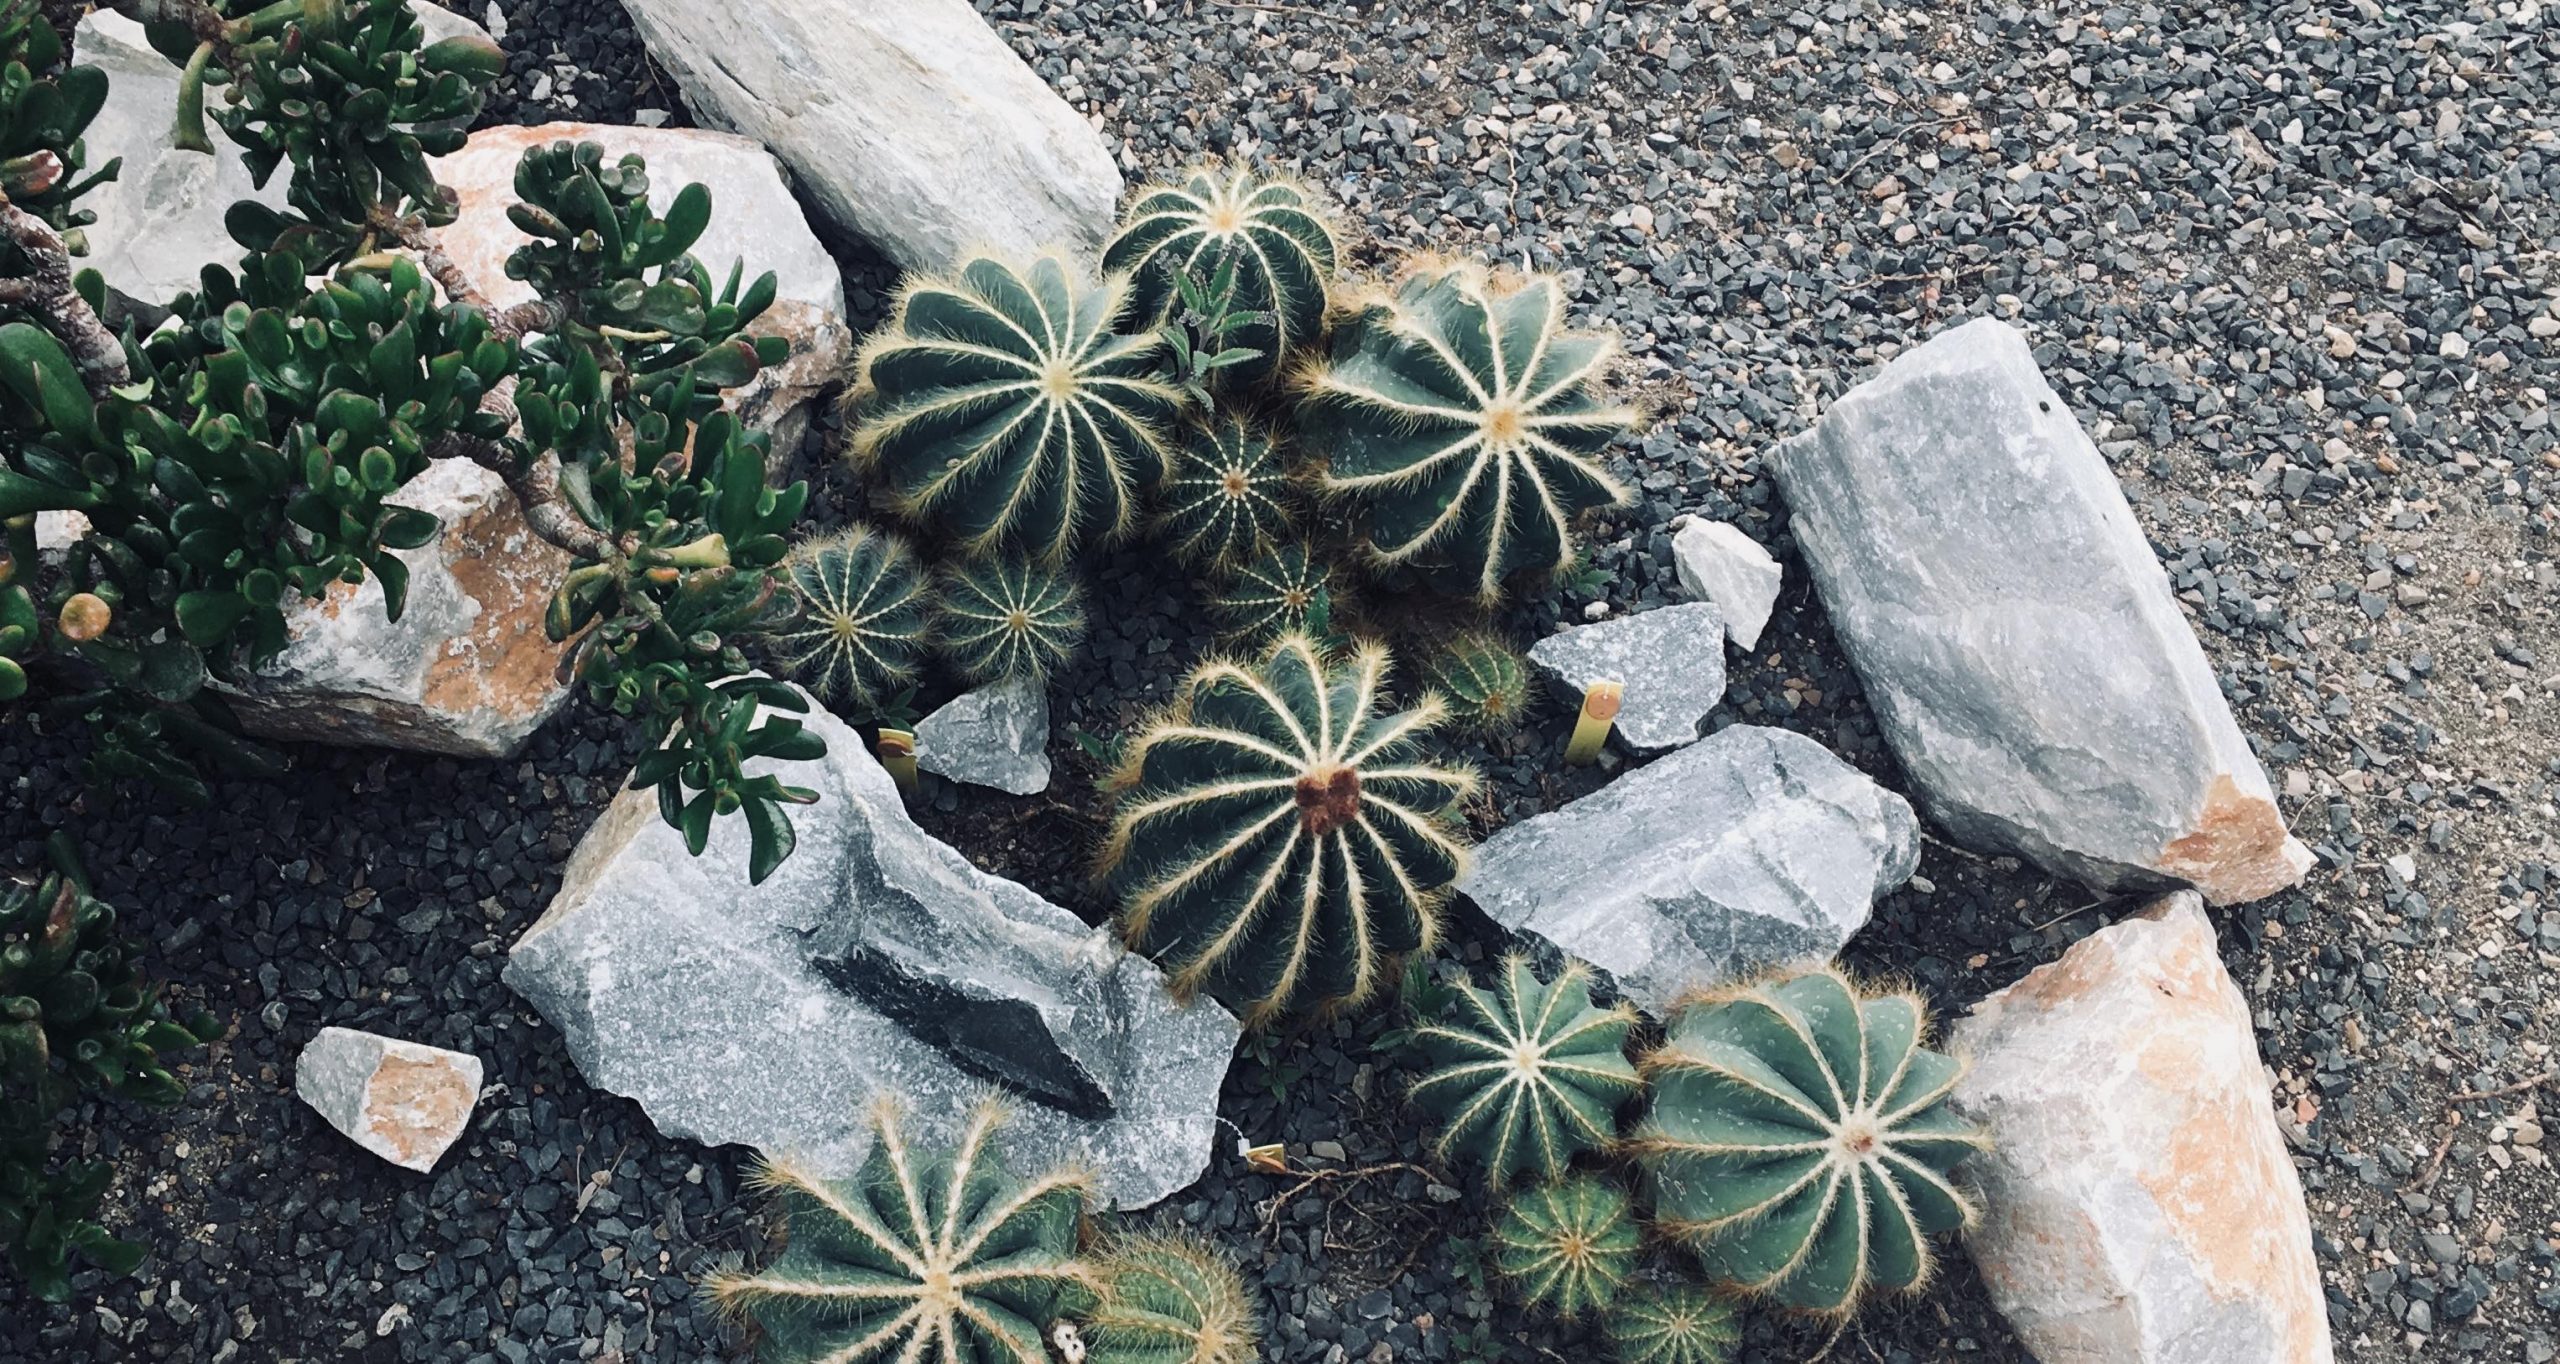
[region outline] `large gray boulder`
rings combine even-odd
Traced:
[[[1841,642],[1927,813],[1968,846],[2021,855],[2050,870],[2108,889],[2192,884],[2217,903],[2253,900],[2295,884],[2310,867],[2310,852],[2295,839],[2112,472],[2037,367],[2023,336],[1995,319],[1976,319],[1904,354],[1834,404],[1814,429],[1777,447],[1771,465],[1794,515],[1793,532]]]
[[[1526,655],[1531,665],[1572,706],[1595,681],[1615,680],[1624,686],[1614,732],[1620,744],[1638,755],[1656,754],[1697,741],[1701,724],[1723,697],[1726,684],[1724,617],[1715,603],[1694,602],[1659,607],[1633,615],[1567,629],[1537,641]]]
[[[1591,795],[1501,830],[1480,847],[1458,888],[1500,925],[1541,939],[1605,972],[1631,1001],[1658,1015],[1687,990],[1713,986],[1768,966],[1834,952],[1866,922],[1874,898],[1904,882],[1918,864],[1919,824],[1909,805],[1803,736],[1771,727],[1733,726],[1619,778]]]
[[[2195,894],[2180,892],[2079,942],[2061,958],[1986,999],[1948,1029],[1949,1046],[1971,1061],[1951,1100],[1960,1113],[1991,1128],[1995,1144],[1966,1163],[1984,1212],[1966,1240],[1989,1294],[2042,1364],[2327,1364],[2333,1356],[2322,1285],[2298,1175],[2279,1131],[2247,1001],[2221,964],[2215,932]]]
[[[964,0],[783,0],[744,6],[725,0],[623,0],[651,54],[668,70],[702,123],[755,138],[791,166],[818,212],[842,230],[858,233],[907,270],[938,271],[980,248],[1017,256],[1052,247],[1090,253],[1109,233],[1123,183],[1111,152],[1098,131],[1047,87]]]
[[[893,783],[853,731],[820,709],[806,721],[830,746],[824,759],[769,766],[789,783],[818,791],[818,804],[794,808],[798,850],[761,886],[749,886],[744,822],[721,821],[700,859],[659,818],[653,793],[624,791],[579,844],[551,907],[513,948],[503,978],[557,1027],[589,1083],[637,1100],[663,1132],[711,1143],[739,1143],[804,1160],[833,1175],[854,1172],[870,1145],[864,1117],[878,1097],[897,1094],[928,1139],[953,1139],[986,1090],[1003,1093],[1015,1115],[1000,1138],[1018,1169],[1070,1160],[1096,1172],[1101,1193],[1117,1207],[1149,1205],[1191,1182],[1205,1166],[1215,1130],[1217,1095],[1240,1030],[1214,1002],[1175,1003],[1155,966],[1020,885],[982,872],[913,825]]]

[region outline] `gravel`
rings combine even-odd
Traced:
[[[1946,10],[1458,0],[1003,3],[982,8],[1051,84],[1121,141],[1134,176],[1216,152],[1290,164],[1347,203],[1362,265],[1424,246],[1567,271],[1576,321],[1621,333],[1624,381],[1662,422],[1623,449],[1637,503],[1593,527],[1590,569],[1509,619],[1521,636],[1678,599],[1669,522],[1682,512],[1737,522],[1789,567],[1777,614],[1708,727],[1750,720],[1804,731],[1893,787],[1902,785],[1806,582],[1761,454],[1896,350],[1972,314],[2016,321],[2121,478],[2317,868],[2300,891],[2217,914],[2303,1171],[2341,1359],[2551,1360],[2560,1350],[2560,1187],[2544,1150],[2560,950],[2559,467],[2548,402],[2559,368],[2556,32],[2531,5],[2154,5]],[[82,1309],[37,1309],[0,1288],[0,1359],[728,1359],[738,1349],[685,1277],[766,1237],[738,1196],[736,1155],[660,1140],[630,1104],[586,1090],[547,1031],[494,985],[497,958],[556,886],[560,861],[632,755],[608,725],[566,717],[514,763],[478,764],[303,749],[287,784],[227,784],[207,813],[77,794],[76,744],[0,718],[0,860],[26,861],[50,826],[78,829],[106,894],[161,943],[167,974],[238,1027],[194,1069],[188,1110],[94,1120],[77,1129],[123,1160],[110,1218],[162,1247],[139,1281],[79,1283]],[[1465,1253],[1482,1205],[1424,1166],[1375,1015],[1281,1033],[1237,1067],[1224,1110],[1243,1140],[1286,1142],[1297,1176],[1253,1174],[1234,1150],[1156,1216],[1213,1229],[1262,1283],[1274,1361],[1587,1358],[1583,1338],[1498,1305]],[[1116,737],[1205,646],[1195,587],[1121,556],[1096,576],[1093,643],[1056,687],[1051,792],[1019,800],[926,781],[923,818],[989,865],[1094,918],[1105,910],[1079,874],[1098,812],[1089,784]],[[1847,954],[1957,1009],[2051,957],[2129,904],[1935,843]],[[381,1169],[289,1099],[287,1059],[331,1022],[475,1051],[492,1079],[472,1133],[432,1178]],[[582,118],[678,104],[647,77],[609,0],[540,0],[510,12],[518,118],[561,63]],[[1959,1256],[1928,1297],[1863,1316],[1830,1350],[1835,1361],[2023,1360]],[[1490,821],[1553,808],[1607,775],[1558,766],[1565,712],[1549,699],[1520,734],[1480,748]],[[1800,1362],[1824,1345],[1823,1328],[1753,1313],[1747,1359]],[[885,276],[853,258],[856,324],[877,319]],[[854,491],[830,473],[819,506],[842,518]],[[1480,961],[1492,935],[1462,922],[1458,951]]]

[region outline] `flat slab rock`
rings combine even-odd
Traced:
[[[406,1169],[426,1173],[465,1132],[483,1081],[482,1061],[469,1054],[340,1027],[324,1027],[296,1058],[295,1093],[335,1128],[370,1152]]]
[[[1987,317],[1958,326],[1907,352],[1836,402],[1813,430],[1777,446],[1771,466],[1793,513],[1792,530],[1842,643],[1925,811],[1970,847],[2015,854],[2098,887],[2143,889],[2190,883],[2218,904],[2256,899],[2297,883],[2313,860],[2287,823],[2112,472],[2038,368],[2023,335]]]
[[[1772,965],[1833,953],[1866,922],[1874,898],[1906,881],[1918,862],[1920,829],[1911,807],[1804,736],[1773,728],[1736,725],[1620,777],[1588,796],[1503,829],[1481,845],[1458,888],[1497,922],[1518,933],[1536,936],[1604,971],[1630,1000],[1657,1016],[1687,990],[1710,987]]]
[[[1655,754],[1697,741],[1699,726],[1723,697],[1726,681],[1724,654],[1725,622],[1717,606],[1703,602],[1663,606],[1628,616],[1575,627],[1539,640],[1528,652],[1528,661],[1573,704],[1596,681],[1616,680],[1624,687],[1614,733],[1624,747],[1638,754]]]
[[[1045,687],[1036,679],[1017,677],[966,692],[925,717],[915,728],[917,766],[952,780],[1024,796],[1046,791],[1053,773],[1046,749],[1050,733],[1048,697]]]
[[[2084,939],[2055,961],[1985,1000],[1948,1029],[1951,1047],[1972,1061],[1952,1100],[1959,1112],[1992,1128],[1996,1145],[1964,1167],[1981,1194],[1984,1216],[1966,1239],[1989,1293],[2042,1364],[2328,1364],[2334,1354],[2301,1185],[2278,1129],[2247,1002],[2222,965],[2213,929],[2196,894],[2182,891]]]
[[[1000,1139],[1017,1169],[1072,1161],[1096,1172],[1101,1193],[1116,1207],[1146,1206],[1191,1183],[1205,1167],[1216,1130],[1217,1095],[1240,1031],[1233,1017],[1208,1000],[1178,1006],[1154,965],[1020,885],[982,872],[913,825],[890,778],[851,730],[819,708],[805,719],[830,745],[824,759],[768,765],[787,782],[819,791],[818,804],[793,808],[798,851],[759,887],[747,884],[744,823],[723,820],[698,860],[658,818],[654,793],[624,791],[578,845],[553,904],[512,949],[503,979],[554,1024],[589,1083],[636,1099],[664,1133],[712,1143],[742,1143],[844,1176],[857,1169],[871,1141],[864,1115],[882,1094],[899,1095],[926,1138],[952,1139],[989,1088],[1004,1093],[1014,1115]]]

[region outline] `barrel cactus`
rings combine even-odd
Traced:
[[[1341,594],[1334,569],[1302,542],[1276,544],[1238,567],[1212,597],[1210,607],[1227,637],[1248,645],[1260,644],[1282,634],[1311,628],[1311,615],[1321,606],[1327,614],[1340,605]]]
[[[760,1273],[714,1275],[709,1289],[724,1309],[751,1318],[763,1333],[768,1364],[864,1364],[868,1361],[1048,1364],[1042,1332],[1066,1300],[1092,1290],[1091,1270],[1074,1255],[1088,1181],[1066,1170],[1023,1181],[1005,1171],[988,1141],[1002,1114],[992,1103],[974,1112],[956,1149],[940,1157],[914,1151],[892,1106],[874,1110],[875,1144],[852,1180],[828,1180],[791,1161],[760,1165],[755,1182],[778,1196],[790,1227],[786,1253]]]
[[[1987,1142],[1983,1132],[1953,1115],[1944,1101],[1961,1073],[1961,1063],[1922,1045],[1927,1024],[1923,1002],[1910,992],[1864,994],[1835,968],[1821,964],[1690,1005],[1670,1021],[1665,1043],[1644,1060],[1654,1108],[1632,1144],[1653,1190],[1658,1226],[1693,1248],[1713,1279],[1796,1309],[1845,1315],[1870,1291],[1915,1289],[1933,1268],[1929,1236],[1960,1228],[1974,1219],[1974,1207],[1949,1172]]]
[[[1436,699],[1399,713],[1380,714],[1389,662],[1382,648],[1363,645],[1335,664],[1304,636],[1288,635],[1256,662],[1213,661],[1198,668],[1179,689],[1172,709],[1137,736],[1113,781],[1119,804],[1101,864],[1121,899],[1120,929],[1129,944],[1163,964],[1178,994],[1206,990],[1257,1025],[1286,1010],[1363,999],[1395,978],[1398,957],[1428,946],[1437,935],[1437,904],[1461,872],[1465,854],[1451,810],[1477,787],[1473,773],[1424,760],[1417,741],[1442,719]]]
[[[1260,352],[1254,360],[1223,372],[1244,385],[1266,384],[1292,351],[1319,336],[1328,304],[1328,289],[1341,253],[1335,229],[1311,192],[1295,182],[1239,168],[1225,171],[1202,167],[1185,174],[1179,183],[1152,187],[1138,197],[1123,226],[1104,251],[1104,269],[1131,275],[1140,315],[1155,316],[1176,297],[1175,274],[1206,278],[1231,263],[1235,270],[1231,309],[1264,317],[1228,334],[1232,344]]]
[[[1505,959],[1492,991],[1465,984],[1456,990],[1449,1018],[1421,1021],[1410,1035],[1432,1066],[1412,1086],[1410,1096],[1443,1121],[1433,1149],[1442,1161],[1463,1154],[1483,1164],[1489,1184],[1497,1190],[1523,1171],[1549,1181],[1561,1177],[1576,1154],[1615,1140],[1615,1110],[1641,1088],[1637,1073],[1622,1051],[1636,1015],[1626,1005],[1600,1010],[1590,1001],[1588,968],[1574,962],[1543,984],[1524,954]]]
[[[869,715],[917,677],[924,653],[928,602],[926,574],[916,555],[901,538],[857,523],[839,532],[802,541],[785,560],[786,582],[801,604],[799,616],[771,635],[784,670],[813,691]]]
[[[1602,1318],[1603,1330],[1615,1348],[1618,1364],[1730,1364],[1741,1335],[1731,1304],[1711,1293],[1689,1286],[1652,1287],[1623,1295]]]
[[[1562,1182],[1531,1187],[1513,1197],[1490,1233],[1496,1267],[1522,1303],[1569,1320],[1609,1306],[1636,1266],[1640,1242],[1626,1193],[1615,1185],[1592,1176],[1580,1176]]]
[[[1269,438],[1235,417],[1195,430],[1178,450],[1165,490],[1159,528],[1168,548],[1180,559],[1210,565],[1227,565],[1250,559],[1289,527],[1289,477]]]
[[[1552,275],[1497,275],[1478,265],[1431,260],[1416,265],[1391,294],[1374,295],[1337,331],[1329,359],[1302,372],[1298,420],[1307,443],[1330,457],[1321,486],[1356,506],[1373,552],[1385,563],[1413,567],[1430,583],[1492,602],[1515,574],[1550,574],[1569,559],[1574,518],[1586,509],[1623,503],[1628,491],[1601,464],[1609,441],[1633,427],[1633,413],[1600,396],[1600,375],[1615,352],[1610,336],[1565,327],[1563,289]]]
[[[1489,631],[1477,630],[1460,634],[1433,653],[1425,667],[1426,682],[1447,701],[1454,721],[1461,727],[1485,734],[1519,725],[1534,694],[1534,681],[1520,652]]]
[[[1082,643],[1087,625],[1080,588],[1071,576],[1016,558],[957,565],[948,572],[937,606],[941,647],[961,673],[973,682],[990,682],[1018,676],[1043,679]]]
[[[906,516],[951,532],[972,555],[1008,546],[1054,565],[1088,541],[1108,542],[1131,529],[1144,497],[1163,477],[1170,456],[1163,428],[1178,408],[1181,394],[1157,378],[1157,337],[1116,331],[1127,310],[1125,280],[1092,281],[1055,256],[1041,256],[1023,271],[989,258],[972,259],[949,279],[928,279],[906,287],[891,321],[863,351],[849,402],[855,460],[884,478]]]
[[[1235,1266],[1224,1254],[1196,1237],[1175,1234],[1134,1237],[1111,1247],[1094,1267],[1099,1286],[1095,1307],[1085,1315],[1082,1334],[1089,1364],[1253,1364],[1260,1328],[1248,1292]]]

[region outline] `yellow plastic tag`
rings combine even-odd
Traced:
[[[1621,705],[1623,685],[1616,681],[1604,680],[1593,683],[1586,691],[1575,728],[1564,752],[1564,761],[1571,765],[1586,765],[1596,760],[1612,729]]]
[[[876,748],[879,760],[896,782],[902,793],[912,793],[917,783],[917,766],[915,760],[915,737],[910,731],[885,728],[880,729]]]

